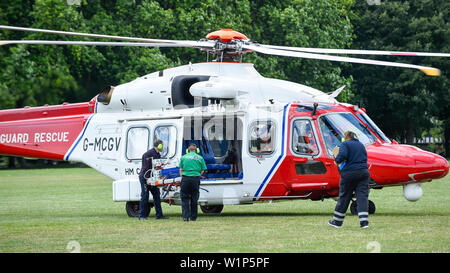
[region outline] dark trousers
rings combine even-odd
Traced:
[[[156,218],[159,218],[163,216],[161,205],[160,196],[160,192],[158,187],[154,186],[147,185],[145,178],[139,176],[139,178],[141,186],[141,192],[140,209],[140,213],[139,217],[142,218],[146,218],[149,213],[149,208],[148,204],[149,198],[149,192],[152,194],[154,202],[154,206],[156,213]]]
[[[199,195],[200,177],[195,177],[183,176],[181,182],[181,190],[180,195],[181,193],[182,211],[182,215],[183,219],[187,219],[196,220],[198,213],[198,206],[197,201],[198,203]]]
[[[361,224],[365,224],[368,223],[368,207],[369,185],[369,179],[370,175],[367,169],[359,169],[361,170],[347,171],[341,172],[341,176],[339,188],[339,198],[335,208],[334,215],[334,219],[337,223],[342,225],[345,215],[354,192],[356,196],[357,208],[359,219]]]

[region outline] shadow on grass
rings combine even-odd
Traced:
[[[379,212],[381,213],[376,213],[373,215],[378,216],[386,216],[390,217],[407,216],[450,216],[450,213],[434,212],[429,213],[425,212],[414,212],[410,213],[406,212]]]
[[[328,212],[223,212],[219,214],[207,214],[199,212],[198,218],[234,218],[257,217],[300,217],[332,217],[333,213],[332,211]],[[91,220],[100,219],[118,220],[131,219],[138,219],[135,217],[130,217],[125,213],[110,213],[88,214],[67,214],[54,214],[52,218],[69,219],[93,219]],[[434,212],[430,213],[422,212],[414,212],[410,213],[404,212],[378,212],[380,213],[371,214],[370,217],[406,217],[445,216],[450,216],[450,213],[444,213]],[[179,212],[167,212],[163,214],[171,219],[181,219],[181,208]],[[347,212],[347,217],[358,217],[348,212]],[[148,219],[153,220],[155,216],[151,213]]]
[[[295,216],[299,217],[312,216],[328,216],[332,215],[332,212],[224,212],[226,213],[216,214],[203,214],[203,216],[210,217],[290,217]]]

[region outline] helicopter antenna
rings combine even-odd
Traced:
[[[330,97],[335,98],[343,91],[346,86],[344,85],[340,87],[334,91],[329,95]]]

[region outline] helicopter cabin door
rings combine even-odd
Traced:
[[[292,192],[291,194],[298,195],[305,195],[314,192],[322,192],[329,188],[329,184],[335,173],[336,168],[333,163],[333,159],[327,156],[326,152],[322,150],[319,140],[319,132],[316,128],[314,120],[308,117],[294,118],[291,123],[290,150],[292,154],[290,162],[291,167],[289,176],[291,183],[290,187]]]
[[[157,140],[163,141],[163,149],[161,152],[161,159],[167,159],[168,165],[176,166],[181,153],[181,141],[183,129],[182,117],[166,118],[163,117],[158,119],[134,119],[126,120],[124,127],[124,153],[123,158],[125,162],[123,165],[123,179],[126,181],[133,181],[129,185],[125,183],[123,186],[127,190],[120,190],[118,187],[114,192],[122,193],[120,198],[115,196],[115,201],[136,201],[140,199],[141,188],[138,177],[142,164],[142,155],[147,151],[153,147],[153,143]],[[146,178],[150,174],[144,174]]]

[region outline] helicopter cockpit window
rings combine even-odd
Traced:
[[[335,146],[339,146],[343,140],[345,131],[353,131],[357,136],[359,141],[365,145],[369,145],[375,142],[376,138],[365,125],[360,122],[353,114],[349,113],[338,113],[334,114],[330,114],[322,116],[319,120],[319,124],[325,144],[328,153],[332,156],[332,151]]]
[[[357,113],[357,116],[370,127],[371,130],[375,132],[385,141],[389,143],[391,143],[391,141],[389,139],[381,130],[370,118],[366,113],[361,110],[360,109]]]
[[[249,137],[249,153],[256,156],[265,155],[269,155],[273,153],[275,148],[275,124],[270,121],[257,121],[250,126]]]
[[[310,120],[297,120],[293,123],[292,142],[292,150],[297,154],[311,155],[312,156],[317,155],[319,152],[316,140],[312,127]]]
[[[126,155],[127,159],[132,160],[141,160],[143,155],[149,148],[149,135],[150,135],[148,127],[133,127],[128,130],[127,137]]]
[[[177,131],[175,126],[160,126],[155,129],[154,134],[154,140],[158,139],[162,141],[163,141],[163,149],[161,152],[161,158],[171,158],[175,155],[176,151],[176,147]]]

